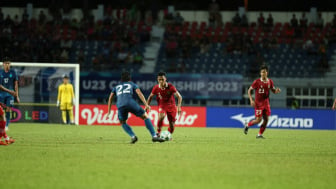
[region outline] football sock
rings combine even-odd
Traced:
[[[131,127],[126,123],[125,123],[121,125],[123,126],[122,127],[127,134],[132,137],[136,136],[135,135]]]
[[[163,120],[158,120],[157,125],[157,132],[160,133],[163,125]]]
[[[71,108],[69,111],[69,115],[70,123],[74,123],[74,118],[73,111]]]
[[[6,112],[5,114],[7,122],[6,123],[6,127],[8,127],[10,121],[10,117],[11,113],[10,115],[11,112]]]
[[[6,139],[8,137],[5,130],[6,124],[6,122],[4,121],[0,121],[0,140],[2,136],[3,137]]]
[[[155,135],[155,130],[151,121],[148,117],[147,119],[144,120],[145,122],[146,127],[149,131],[151,135],[151,136],[155,136],[156,134]]]
[[[174,131],[174,127],[168,127],[168,130],[172,135]]]
[[[258,136],[259,135],[262,135],[266,128],[265,126],[261,126],[259,132]]]
[[[253,120],[248,123],[248,127],[249,127],[253,125]]]
[[[63,123],[65,123],[66,125],[67,121],[67,117],[66,119],[67,115],[67,111],[63,110],[62,111],[62,117]]]

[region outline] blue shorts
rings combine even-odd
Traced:
[[[5,95],[7,96],[0,96],[0,102],[4,103],[7,107],[13,107],[14,103],[14,97],[13,96],[9,96]]]
[[[118,119],[121,121],[126,121],[128,118],[128,114],[129,112],[137,116],[137,117],[141,117],[145,113],[144,109],[141,108],[141,106],[135,103],[133,104],[121,107],[118,108]]]

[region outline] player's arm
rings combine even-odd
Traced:
[[[250,104],[253,108],[255,105],[255,103],[252,97],[252,91],[253,89],[251,85],[248,90],[248,94],[250,102]]]
[[[277,94],[281,92],[281,89],[277,87],[276,89],[275,87],[270,90],[275,94]]]
[[[138,88],[135,90],[138,96],[145,106],[145,109],[146,111],[150,111],[150,107],[146,101],[146,100],[143,94],[139,88]]]
[[[6,88],[2,85],[0,85],[0,90],[4,91],[15,97],[16,97],[16,92],[8,89]]]
[[[180,115],[181,111],[182,97],[181,95],[177,90],[174,94],[177,98],[178,99],[177,106],[178,115]]]
[[[62,88],[61,84],[58,88],[58,92],[57,101],[57,106],[61,105],[60,104],[62,93],[61,86]]]
[[[112,92],[111,92],[109,97],[108,104],[108,115],[110,115],[111,111],[112,101],[114,97],[114,93]]]
[[[18,80],[15,80],[14,83],[14,87],[16,95],[17,102],[20,103],[19,94]]]
[[[336,98],[335,98],[332,108],[334,110],[335,110],[336,104]]]
[[[147,99],[147,104],[150,105],[152,99],[154,95],[155,94],[151,93],[150,94]]]
[[[75,98],[74,92],[73,85],[71,85],[72,88],[71,92],[72,104],[75,105],[75,101],[76,103]]]

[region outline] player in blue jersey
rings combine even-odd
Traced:
[[[128,118],[128,113],[131,113],[141,118],[145,121],[145,124],[150,133],[152,137],[152,142],[164,142],[165,140],[158,137],[155,132],[153,125],[146,112],[146,111],[150,111],[150,107],[147,103],[143,94],[140,89],[136,84],[131,81],[131,77],[129,72],[123,72],[121,75],[121,82],[113,88],[110,94],[108,102],[108,116],[111,112],[112,101],[115,95],[117,99],[116,105],[118,109],[118,118],[124,130],[131,138],[131,142],[132,144],[136,143],[138,139],[130,126],[126,123]],[[132,96],[136,93],[145,106],[145,110],[140,107],[140,106]]]
[[[3,60],[3,70],[0,75],[0,84],[4,87],[15,92],[15,95],[18,103],[20,102],[19,98],[18,89],[18,76],[15,70],[10,69],[11,63],[10,59],[6,56]],[[0,102],[4,103],[6,106],[5,112],[6,120],[6,130],[8,130],[8,128],[11,116],[11,111],[14,104],[14,95],[13,97],[10,93],[3,91],[1,91],[0,98]]]

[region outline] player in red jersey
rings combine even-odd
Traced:
[[[6,121],[5,110],[4,112],[3,107],[6,108],[6,104],[1,103],[0,110],[0,145],[7,145],[11,144],[15,142],[15,140],[9,137],[6,133],[6,128],[5,130],[6,125]],[[17,93],[17,92],[10,90],[6,88],[2,85],[0,83],[0,90],[8,93],[17,98],[18,98]],[[2,141],[2,138],[4,138],[4,141]]]
[[[271,91],[276,94],[281,92],[280,88],[275,88],[274,85],[273,81],[269,78],[268,77],[268,68],[265,64],[260,67],[260,78],[255,80],[252,84],[248,90],[248,94],[250,101],[251,106],[255,108],[255,119],[250,121],[250,122],[245,124],[244,131],[246,135],[250,126],[260,123],[263,118],[263,123],[262,123],[258,134],[256,138],[264,138],[263,134],[266,128],[268,122],[268,118],[271,114],[271,112],[269,100],[269,91]],[[252,90],[255,90],[255,99],[254,101],[251,94]]]
[[[174,132],[176,117],[176,112],[179,116],[181,112],[181,109],[182,97],[178,91],[172,84],[167,82],[166,74],[163,72],[159,72],[157,76],[157,78],[158,84],[153,87],[152,91],[147,100],[147,104],[149,105],[154,95],[156,95],[157,103],[159,107],[159,116],[157,124],[157,134],[160,134],[165,116],[166,114],[169,122],[169,126],[168,130],[171,134],[172,133]],[[175,97],[176,96],[178,100],[177,106],[176,108]]]

